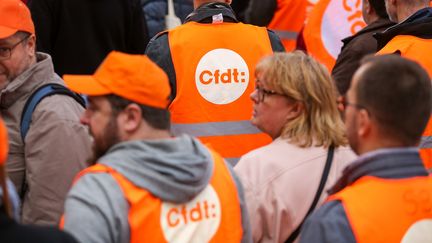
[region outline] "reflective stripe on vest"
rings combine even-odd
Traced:
[[[97,164],[81,172],[75,180],[88,173],[110,173],[122,190],[124,195],[130,206],[128,218],[130,229],[130,243],[151,242],[228,242],[241,242],[243,232],[242,228],[240,204],[236,185],[232,178],[230,173],[221,156],[210,150],[213,158],[213,174],[208,185],[205,189],[189,202],[182,204],[175,204],[162,201],[146,190],[136,186],[114,169],[102,164]]]
[[[368,176],[358,180],[341,191],[329,197],[327,201],[336,200],[341,200],[348,220],[357,242],[427,242],[424,237],[432,237],[432,230],[430,229],[432,221],[432,177],[417,177],[406,179],[384,179]]]
[[[257,134],[262,132],[259,129],[252,125],[248,119],[247,121],[227,122],[209,122],[205,123],[185,124],[179,124],[173,123],[171,129],[174,135],[177,135],[183,133],[189,134],[189,135],[198,137],[207,136],[220,136],[229,135],[252,134]]]
[[[423,136],[419,147],[422,148],[427,148],[432,149],[432,136]]]
[[[428,73],[431,78],[432,76],[432,55],[424,55],[424,53],[432,53],[432,39],[424,39],[413,36],[405,35],[400,35],[395,37],[386,44],[377,54],[390,54],[400,50],[401,56],[415,61],[419,63]],[[432,150],[431,141],[430,137],[432,136],[432,116],[423,134],[420,153],[425,166],[428,170],[432,170]]]
[[[280,39],[285,40],[296,40],[298,35],[298,32],[287,31],[277,30],[271,30],[276,33]]]
[[[303,25],[305,21],[306,17],[306,9],[308,5],[307,0],[277,0],[277,5],[276,10],[271,21],[267,27],[272,30],[280,37],[283,44],[287,52],[291,51],[295,49],[297,36]]]
[[[225,158],[238,158],[248,152],[271,142],[271,138],[260,132],[250,124],[249,120],[251,116],[253,104],[249,97],[255,88],[254,78],[255,66],[261,58],[272,53],[271,43],[266,28],[238,23],[202,24],[194,22],[189,22],[168,32],[169,44],[176,75],[177,94],[169,108],[172,116],[173,130],[176,134],[181,133],[187,133],[198,137],[203,143],[207,144],[217,151]]]

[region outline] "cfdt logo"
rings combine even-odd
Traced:
[[[211,185],[208,185],[206,189],[199,194],[191,201],[186,204],[182,204],[162,203],[161,220],[162,231],[167,242],[209,242],[217,232],[221,221],[221,208],[219,198]]]
[[[321,30],[323,43],[329,54],[335,59],[336,59],[341,50],[342,44],[341,40],[356,33],[366,25],[362,17],[362,0],[331,0],[325,11],[321,24]]]
[[[219,105],[228,104],[235,101],[243,95],[249,83],[249,69],[244,59],[234,51],[226,49],[215,49],[205,54],[200,60],[196,69],[195,78],[196,85],[199,93],[203,98],[212,103]]]

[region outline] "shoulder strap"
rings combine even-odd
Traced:
[[[294,241],[298,236],[300,232],[302,226],[307,217],[313,212],[320,198],[325,185],[328,177],[333,159],[334,151],[334,147],[332,144],[329,148],[327,155],[326,163],[324,169],[318,189],[315,195],[315,197],[307,213],[301,222],[295,230],[288,238],[285,242],[285,243],[289,243],[294,242]]]
[[[59,84],[50,83],[45,85],[44,85],[39,88],[35,91],[32,94],[27,100],[24,106],[21,118],[20,128],[20,132],[22,140],[24,141],[27,133],[30,127],[31,119],[32,119],[32,115],[36,107],[43,98],[56,94],[60,94],[69,96],[75,99],[79,104],[85,108],[85,102],[83,98],[79,95],[73,92],[64,86]]]

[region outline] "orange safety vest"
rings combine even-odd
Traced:
[[[296,46],[296,42],[298,34],[303,26],[306,18],[306,9],[308,5],[308,0],[277,0],[277,6],[276,11],[271,21],[268,26],[268,28],[274,31],[278,35],[282,42],[287,52],[294,50]]]
[[[400,35],[395,37],[385,46],[377,53],[378,55],[385,54],[395,53],[396,51],[400,51],[402,57],[403,57],[419,62],[422,66],[428,73],[431,78],[432,76],[432,55],[425,55],[425,53],[432,53],[432,39],[422,39],[414,36],[404,35]],[[432,170],[432,116],[423,134],[422,141],[420,148],[420,154],[425,166],[428,170]]]
[[[224,162],[222,157],[215,152],[211,151],[214,163],[214,168],[212,177],[209,186],[188,203],[182,204],[176,204],[164,202],[159,199],[146,190],[136,186],[117,171],[112,168],[102,164],[97,164],[86,169],[79,173],[75,179],[75,183],[81,177],[86,174],[93,173],[107,173],[111,175],[121,188],[130,208],[128,218],[130,229],[130,243],[153,242],[176,242],[180,240],[183,242],[219,242],[234,243],[241,242],[243,232],[242,225],[241,211],[238,193],[235,184],[227,167]],[[59,227],[63,228],[65,219],[63,216]]]
[[[254,149],[268,144],[271,140],[269,136],[263,133],[250,123],[253,104],[249,96],[253,92],[255,85],[254,76],[255,66],[261,58],[272,53],[271,43],[266,28],[237,23],[202,24],[195,22],[190,22],[168,32],[170,50],[176,74],[177,88],[177,94],[169,108],[172,118],[172,130],[175,134],[186,133],[199,138],[203,142],[210,145],[225,158],[233,164],[243,155]]]
[[[417,230],[422,227],[418,224],[423,220],[432,220],[432,177],[417,177],[405,179],[383,179],[370,176],[365,176],[339,192],[329,197],[327,201],[336,200],[340,200],[342,204],[354,235],[356,242],[401,242],[403,238],[411,237],[420,234]]]

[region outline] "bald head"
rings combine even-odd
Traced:
[[[388,14],[391,20],[394,22],[400,23],[419,10],[423,8],[429,7],[430,0],[385,0],[386,8]]]

